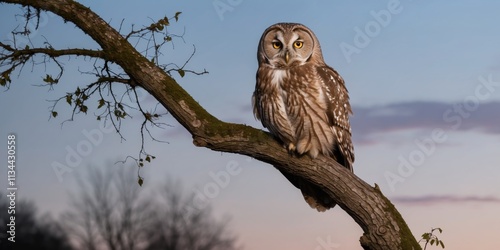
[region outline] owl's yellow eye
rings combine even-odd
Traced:
[[[298,49],[302,48],[303,46],[303,42],[301,41],[295,41],[294,43],[294,47]]]
[[[272,45],[274,49],[280,49],[282,47],[282,43],[278,41],[274,41],[276,42],[272,42]]]

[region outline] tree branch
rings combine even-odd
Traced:
[[[56,58],[63,56],[87,56],[89,57],[105,59],[104,51],[84,49],[68,49],[56,50],[49,45],[45,48],[30,48],[27,46],[22,49],[16,49],[7,44],[0,42],[0,48],[4,49],[0,51],[0,67],[8,67],[0,73],[0,85],[4,86],[11,82],[10,75],[17,67],[22,67],[31,60],[35,64],[36,64],[33,58],[35,55],[40,54],[46,56],[42,63],[47,63],[47,61],[54,61],[61,71],[55,78],[49,75],[43,80],[49,84],[49,85],[56,84],[62,75],[63,67]]]
[[[32,56],[36,54],[43,54],[52,57],[68,56],[72,55],[79,56],[85,56],[97,58],[105,59],[103,52],[99,50],[79,49],[66,49],[58,50],[51,48],[37,48],[19,49],[21,50],[15,49],[8,45],[0,42],[0,47],[4,48],[6,51],[13,52],[10,54],[1,54],[0,61],[11,59],[15,59],[21,57]]]
[[[357,222],[364,232],[360,240],[363,249],[375,249],[379,250],[396,249],[421,249],[405,222],[390,201],[382,195],[377,186],[372,187],[330,158],[320,157],[313,159],[306,157],[293,157],[268,133],[248,126],[222,122],[210,114],[202,107],[163,70],[143,56],[120,34],[96,14],[89,9],[76,2],[69,0],[0,0],[0,2],[28,5],[35,8],[53,12],[68,21],[73,23],[96,41],[101,47],[106,59],[121,66],[126,73],[160,102],[192,135],[196,146],[205,147],[218,151],[243,154],[268,163],[287,173],[299,176],[321,188],[343,209]]]

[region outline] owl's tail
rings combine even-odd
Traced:
[[[334,207],[336,204],[322,189],[308,181],[302,178],[283,171],[277,168],[294,186],[301,190],[305,200],[311,208],[315,209],[320,212],[324,212],[329,209]]]

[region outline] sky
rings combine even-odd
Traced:
[[[402,214],[416,238],[436,226],[444,230],[440,237],[449,249],[497,249],[500,230],[500,153],[500,32],[498,28],[500,1],[419,1],[415,0],[387,1],[252,1],[246,0],[184,1],[81,1],[114,27],[129,30],[132,24],[142,28],[156,19],[182,12],[179,21],[169,27],[172,34],[184,34],[183,39],[174,39],[174,47],[164,46],[162,61],[183,64],[196,47],[196,52],[187,67],[196,71],[208,70],[209,74],[178,76],[174,78],[206,109],[221,120],[263,127],[252,115],[250,99],[255,85],[257,45],[262,32],[276,22],[299,22],[312,29],[320,41],[326,63],[335,68],[345,79],[354,113],[351,120],[356,159],[353,172],[369,184],[377,183]],[[298,191],[274,167],[243,156],[216,152],[194,146],[190,135],[171,116],[164,119],[170,126],[153,133],[169,143],[148,142],[146,149],[158,158],[140,172],[145,176],[145,187],[153,189],[169,176],[181,180],[189,190],[198,191],[215,182],[212,176],[234,165],[242,169],[210,200],[216,216],[230,216],[230,229],[237,234],[244,249],[360,249],[359,240],[363,230],[338,206],[323,214],[309,208]],[[45,74],[57,72],[54,65],[27,67],[13,76],[10,88],[0,90],[0,135],[6,144],[8,134],[14,133],[17,138],[17,179],[19,197],[35,201],[41,211],[56,215],[67,208],[68,194],[75,186],[74,176],[90,165],[98,166],[138,153],[140,120],[132,117],[123,127],[124,140],[101,124],[91,115],[78,115],[73,122],[61,123],[70,116],[69,106],[58,106],[59,117],[50,119],[50,102],[91,81],[92,77],[79,73],[92,70],[92,61],[74,58],[63,60],[66,73],[54,89],[39,87]],[[98,48],[97,44],[72,25],[51,14],[44,14],[39,29],[29,36],[33,43],[41,46],[47,40],[55,48]],[[19,6],[1,4],[0,41],[11,40],[10,31],[22,22]],[[58,178],[53,165],[72,163],[72,171]],[[69,155],[84,144],[91,145],[85,156],[68,160]],[[154,107],[155,100],[145,92],[141,92],[141,101]],[[102,141],[92,144],[87,134],[102,133]],[[6,169],[0,172],[0,188],[6,189]],[[0,157],[4,162],[7,153],[2,146]]]

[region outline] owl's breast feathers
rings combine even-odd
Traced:
[[[299,154],[308,154],[315,159],[319,153],[332,156],[340,163],[350,169],[354,160],[350,135],[349,115],[350,111],[347,92],[342,79],[334,70],[327,66],[315,66],[307,64],[287,69],[277,69],[269,67],[260,67],[257,73],[257,83],[253,98],[254,114],[272,134],[280,139],[289,150],[295,151]]]
[[[283,98],[285,94],[280,85],[284,76],[288,72],[284,71],[274,71],[266,68],[259,68],[257,75],[257,81],[255,91],[252,98],[254,113],[255,117],[261,121],[264,127],[268,128],[271,133],[287,145],[294,140],[294,133],[291,126]]]

